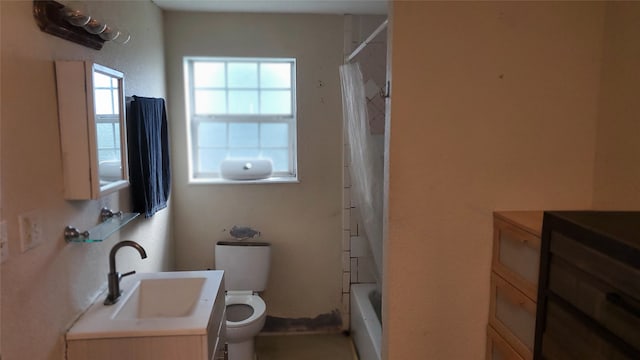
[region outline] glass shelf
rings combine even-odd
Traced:
[[[65,239],[67,242],[80,243],[86,243],[101,242],[123,227],[134,219],[139,216],[139,213],[125,213],[119,216],[113,216],[87,231],[83,232],[78,231],[77,229],[69,226],[65,229]]]

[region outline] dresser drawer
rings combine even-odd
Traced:
[[[492,265],[493,270],[525,293],[531,299],[536,299],[539,268],[540,246],[540,238],[536,235],[499,218],[494,218],[494,235]]]
[[[636,300],[640,300],[640,270],[636,269],[605,254],[587,246],[582,243],[562,234],[558,232],[552,232],[550,242],[550,251],[554,256],[558,256],[579,269],[609,284],[614,288],[635,298]]]
[[[489,319],[490,325],[494,327],[515,350],[523,359],[532,359],[532,352],[534,344],[536,304],[529,298],[495,273],[492,273],[491,280],[491,294]]]
[[[635,358],[625,354],[621,350],[598,334],[594,329],[588,326],[578,319],[577,317],[555,302],[550,300],[547,305],[547,318],[545,331],[543,335],[544,343],[542,350],[542,356],[548,360],[564,360],[568,359],[585,360],[630,360]]]
[[[640,259],[640,212],[598,211],[552,211],[544,213],[542,237],[541,270],[536,330],[535,359],[587,359],[615,360],[620,359],[640,359]]]
[[[589,274],[576,268],[557,257],[551,257],[549,272],[549,288],[552,292],[566,301],[600,325],[636,349],[640,349],[640,305],[636,301]]]
[[[504,338],[500,335],[489,325],[487,328],[487,347],[486,360],[524,360],[508,343]]]

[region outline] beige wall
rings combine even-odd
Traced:
[[[395,2],[393,6],[392,63],[393,80],[389,156],[389,227],[385,269],[384,350],[387,359],[484,359],[485,335],[489,304],[489,281],[492,234],[492,211],[498,209],[589,208],[592,200],[598,96],[604,17],[603,3],[481,3]]]
[[[120,239],[135,239],[146,248],[149,258],[143,261],[135,251],[123,249],[118,253],[118,270],[156,271],[170,269],[172,265],[170,210],[164,210],[149,220],[139,219],[125,230],[102,243],[88,244],[66,244],[63,238],[63,228],[70,223],[83,230],[96,225],[101,205],[124,210],[129,209],[129,192],[125,190],[98,201],[64,201],[54,69],[54,59],[89,60],[124,71],[126,95],[165,96],[162,20],[161,11],[150,2],[87,2],[91,14],[98,14],[104,21],[129,30],[134,38],[126,45],[106,44],[100,52],[40,32],[32,16],[32,1],[1,1],[1,24],[2,182],[2,215],[8,226],[10,258],[1,267],[2,358],[8,360],[35,359],[64,359],[64,332],[106,285],[109,249]],[[43,244],[25,253],[21,253],[18,231],[18,216],[29,211],[39,212],[43,220]]]
[[[637,40],[640,36],[640,2],[611,2],[607,4],[603,66],[598,129],[594,200],[594,207],[605,209],[640,209],[640,103],[638,99],[640,92],[640,49],[637,45]]]
[[[234,225],[250,226],[262,232],[262,239],[273,244],[272,265],[268,288],[264,294],[268,315],[289,318],[314,317],[340,308],[341,295],[342,181],[342,123],[338,67],[342,61],[342,16],[229,14],[166,12],[165,17],[166,53],[173,138],[175,227],[177,265],[178,269],[204,269],[214,267],[214,246],[216,241],[228,239],[228,230]],[[188,185],[187,152],[184,99],[183,56],[297,57],[298,147],[300,184],[236,185]]]

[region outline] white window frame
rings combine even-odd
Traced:
[[[223,57],[184,57],[184,63],[186,117],[187,127],[189,184],[225,183],[281,183],[298,182],[297,155],[297,132],[296,85],[296,58],[275,58],[257,57],[253,58]],[[253,115],[215,114],[199,115],[195,114],[195,93],[193,63],[200,62],[214,62],[237,63],[243,62],[260,63],[291,63],[291,115]],[[288,137],[289,171],[272,172],[272,176],[266,179],[237,181],[222,178],[219,172],[199,172],[197,168],[199,161],[198,156],[200,147],[198,143],[198,125],[203,122],[220,123],[228,125],[232,123],[285,123],[289,126]],[[225,88],[216,88],[214,89],[228,91],[229,89],[225,84]],[[258,97],[262,88],[258,87],[250,89],[258,90]]]

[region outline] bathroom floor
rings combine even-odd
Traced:
[[[258,336],[256,339],[256,346],[257,360],[357,360],[352,343],[351,338],[340,334],[306,334],[302,335],[270,335]]]

